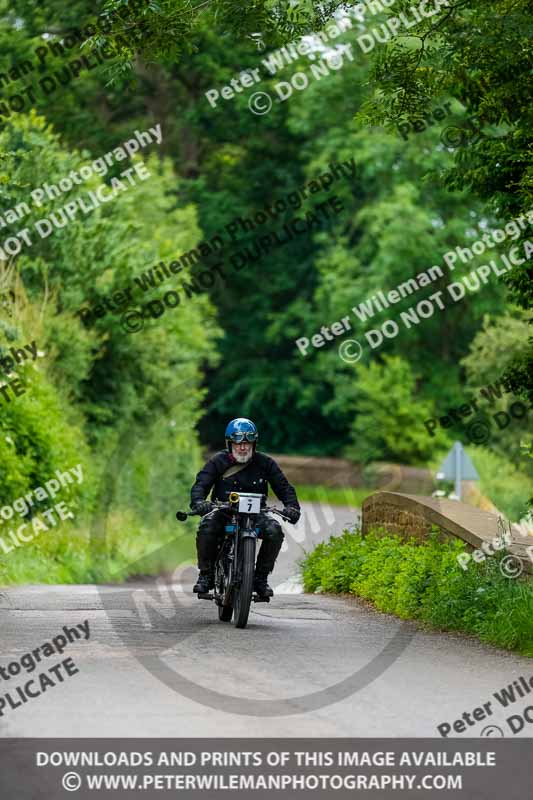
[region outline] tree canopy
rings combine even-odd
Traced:
[[[27,342],[37,341],[39,358],[15,370],[28,388],[24,395],[4,398],[0,420],[1,500],[4,504],[80,453],[91,467],[84,501],[90,508],[101,472],[125,434],[143,444],[124,473],[129,501],[139,515],[150,505],[162,509],[177,487],[182,497],[204,451],[221,447],[227,419],[245,414],[258,423],[263,449],[275,452],[346,455],[357,461],[393,460],[418,465],[433,464],[456,438],[466,438],[469,421],[431,434],[423,422],[462,405],[488,383],[509,378],[515,401],[531,398],[531,261],[527,253],[531,222],[531,13],[526,0],[450,0],[433,16],[405,26],[411,2],[398,0],[390,6],[265,0],[255,2],[162,0],[64,3],[0,0],[0,248],[0,358]],[[530,477],[532,469],[522,446],[529,419],[499,427],[493,415],[508,408],[509,397],[481,409],[491,426],[490,448],[500,473],[502,462]],[[405,325],[373,349],[369,335],[439,292],[449,301],[415,324]],[[179,299],[175,306],[144,320],[142,330],[129,331],[120,312],[162,299],[172,290]],[[103,157],[159,125],[162,139],[140,147],[123,162]],[[523,261],[475,286],[477,271],[514,249]],[[55,194],[43,190],[97,162],[89,177]],[[504,243],[494,241],[464,258],[456,254],[496,230],[503,231]],[[102,201],[67,220],[66,204],[92,195]],[[339,346],[350,339],[361,343],[360,360],[343,359]],[[471,286],[459,302],[450,302],[448,284],[467,280]],[[135,279],[158,268],[164,279],[142,291]],[[128,287],[134,287],[130,302],[115,310],[105,304]],[[146,170],[150,177],[127,184],[124,169]],[[272,102],[267,114],[251,103],[255,92]],[[33,243],[16,243],[26,227]],[[157,478],[147,478],[150,464],[157,464]],[[79,310],[104,309],[90,319]],[[341,335],[332,326],[348,319]],[[309,340],[305,355],[296,340]],[[180,274],[167,270],[179,260]]]

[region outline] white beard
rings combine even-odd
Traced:
[[[253,448],[250,453],[245,455],[241,455],[236,453],[237,452],[233,452],[234,457],[237,462],[242,464],[246,463],[251,460],[251,459],[253,455]]]

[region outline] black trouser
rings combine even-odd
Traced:
[[[228,523],[229,518],[223,511],[219,510],[210,515],[203,518],[200,524],[196,539],[199,571],[204,572],[209,572],[213,570],[215,561],[224,536],[224,525]],[[256,525],[260,531],[259,537],[262,541],[256,563],[256,574],[266,576],[272,571],[283,542],[284,535],[280,525],[276,520],[266,514],[260,514],[256,519]]]

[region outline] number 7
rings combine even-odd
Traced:
[[[252,507],[252,502],[251,498],[248,498],[248,502],[249,508],[248,506],[248,511],[251,511]]]

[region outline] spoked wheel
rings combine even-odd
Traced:
[[[242,539],[241,548],[241,579],[240,584],[235,593],[234,600],[234,625],[238,628],[244,628],[247,624],[252,596],[254,572],[256,540],[252,537],[247,537]]]

